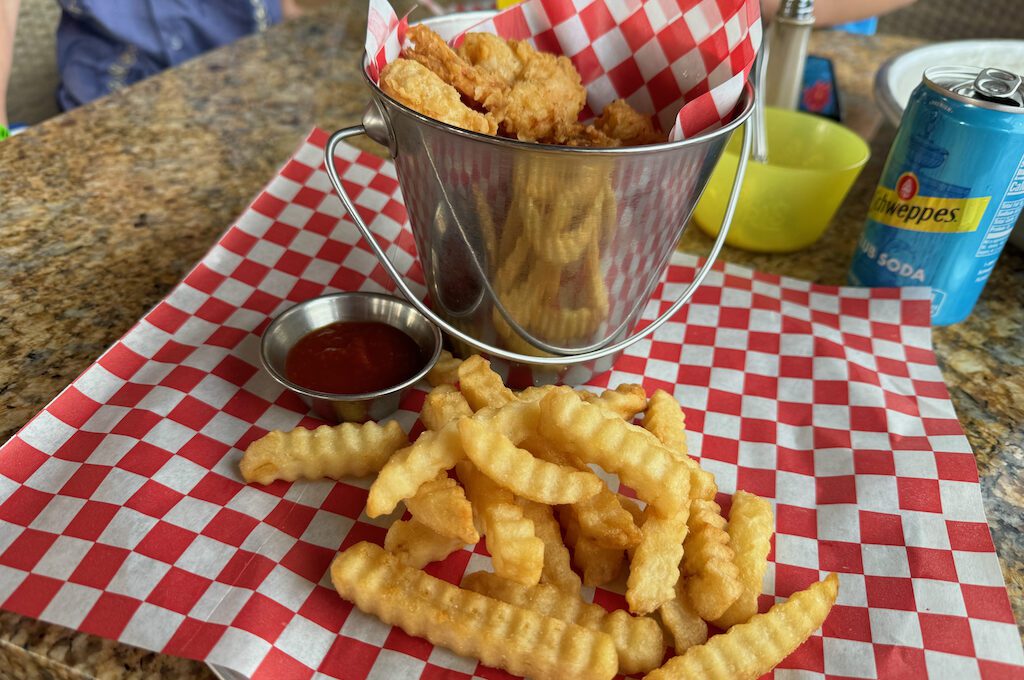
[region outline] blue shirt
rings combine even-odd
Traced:
[[[877,17],[870,17],[866,19],[835,26],[833,29],[855,34],[872,35],[876,34],[878,21]]]
[[[205,52],[281,21],[281,0],[58,0],[63,10],[57,33],[57,56],[61,82],[58,92],[58,103],[65,110],[81,105]]]

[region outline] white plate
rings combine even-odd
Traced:
[[[875,93],[877,102],[887,118],[893,125],[898,126],[913,89],[921,82],[924,70],[932,66],[949,65],[999,68],[1024,75],[1024,40],[967,40],[960,41],[937,43],[919,48],[893,58],[882,65],[875,78]],[[1009,241],[1024,250],[1024,221],[1020,220]]]
[[[966,40],[933,44],[916,49],[893,58],[883,64],[875,79],[875,91],[877,99],[886,116],[894,125],[898,125],[904,109],[914,88],[921,82],[924,70],[932,66],[959,66],[994,67],[1024,75],[1024,40]]]

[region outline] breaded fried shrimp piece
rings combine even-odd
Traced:
[[[508,93],[503,106],[493,110],[506,133],[525,141],[548,139],[559,141],[568,137],[569,133],[574,130],[580,113],[586,102],[586,91],[581,82],[580,75],[567,57],[540,52],[524,41],[509,41],[510,46],[524,67]]]
[[[450,85],[467,98],[492,112],[503,104],[507,84],[490,72],[477,68],[454,52],[439,35],[426,26],[416,25],[409,28],[407,43],[403,51],[403,56],[419,63],[437,75],[443,81]]]
[[[472,110],[463,103],[458,91],[420,63],[407,59],[400,58],[387,65],[383,70],[380,77],[380,84],[383,91],[391,97],[422,114],[443,122],[468,130],[489,134],[497,134],[497,125],[493,118]]]
[[[457,51],[458,55],[479,69],[485,70],[497,77],[510,86],[515,82],[522,70],[523,64],[517,57],[515,53],[506,40],[496,35],[487,33],[467,33]]]
[[[630,146],[659,143],[667,141],[667,137],[655,130],[651,117],[637,111],[624,100],[619,99],[606,106],[600,117],[595,122],[595,127],[605,134],[620,141],[623,145]]]
[[[458,53],[452,50],[442,38],[426,26],[418,25],[410,28],[403,56],[415,61],[430,70],[464,97],[490,114],[503,134],[525,141],[546,141],[561,143],[571,138],[588,139],[579,135],[578,117],[586,102],[586,93],[578,73],[568,58],[535,50],[529,43],[501,38],[490,34],[467,34]]]

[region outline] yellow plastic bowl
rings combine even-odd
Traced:
[[[749,161],[736,212],[725,243],[735,247],[758,252],[786,252],[801,249],[815,242],[823,233],[870,155],[868,145],[856,134],[847,128],[828,119],[795,111],[767,108],[768,164]],[[743,136],[737,131],[724,152],[694,213],[694,219],[703,231],[714,237],[718,234],[738,163]]]

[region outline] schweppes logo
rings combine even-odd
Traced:
[[[906,172],[899,177],[893,190],[880,185],[875,192],[868,214],[869,219],[896,228],[926,232],[957,233],[974,232],[978,227],[991,197],[963,198],[949,198],[918,195],[919,181],[914,173]]]

